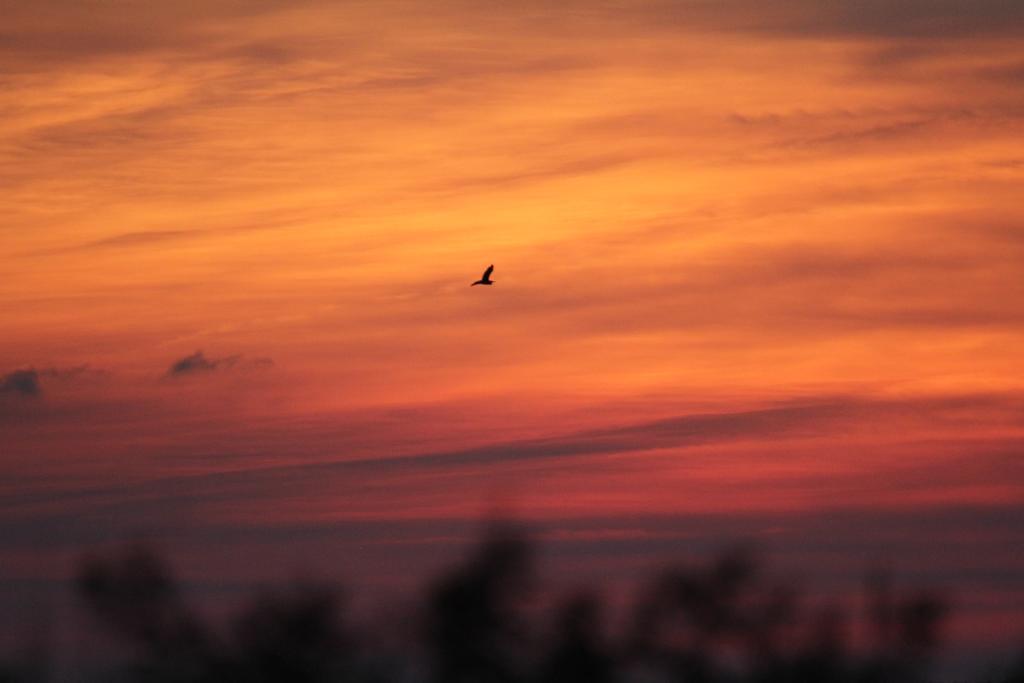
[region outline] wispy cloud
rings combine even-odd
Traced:
[[[779,2],[763,3],[752,0],[728,0],[714,3],[692,2],[685,0],[664,0],[640,5],[635,12],[668,25],[685,26],[687,22],[695,22],[706,27],[755,33],[821,38],[825,36],[884,38],[907,38],[933,40],[979,36],[1010,36],[1021,35],[1024,22],[1024,11],[1018,3],[1005,0],[981,0],[974,2],[959,0],[907,0],[897,5],[881,0],[850,0],[834,3],[823,3],[812,0],[783,0]]]
[[[273,360],[269,358],[245,358],[240,355],[234,355],[216,358],[208,358],[201,349],[172,363],[167,372],[167,377],[178,377],[211,372],[217,370],[225,370],[237,368],[267,368],[273,366]]]
[[[159,243],[191,239],[201,237],[205,231],[185,230],[162,230],[156,231],[124,233],[85,244],[78,248],[83,249],[93,249],[109,247],[132,247],[145,246]]]
[[[757,452],[772,443],[795,444],[805,440],[813,450],[839,435],[874,432],[886,444],[886,435],[895,432],[927,441],[956,434],[967,424],[993,436],[976,443],[965,435],[966,449],[977,452],[988,447],[990,456],[1004,461],[1008,452],[998,446],[1005,441],[1012,450],[1019,442],[1014,436],[998,436],[1018,428],[1024,396],[991,394],[908,398],[818,397],[742,411],[682,415],[608,428],[584,430],[552,437],[496,442],[464,449],[324,460],[280,465],[262,462],[258,467],[209,472],[202,475],[156,479],[137,485],[67,491],[67,501],[107,503],[144,493],[144,497],[173,499],[186,489],[192,502],[241,501],[264,495],[266,486],[280,487],[284,495],[342,480],[359,488],[381,477],[380,487],[392,478],[449,473],[492,474],[525,465],[540,474],[564,462],[589,467],[603,457],[627,455],[643,463],[643,452],[680,452],[710,445],[746,445],[753,463]],[[324,444],[307,428],[307,451],[330,453],[337,436],[331,432],[323,434]],[[912,470],[921,463],[915,461],[889,463],[889,470],[900,471],[905,464]],[[282,448],[294,441],[294,432],[282,432]],[[958,465],[945,474],[951,477],[963,476],[964,468]],[[694,467],[709,465],[707,460],[693,460]],[[975,475],[985,476],[984,468],[972,467]],[[947,467],[941,461],[930,466]],[[624,467],[629,459],[616,461]]]
[[[0,378],[0,393],[10,394],[27,397],[37,396],[41,393],[41,389],[38,371],[31,369],[22,369],[13,371]]]
[[[46,368],[29,368],[16,370],[0,377],[0,393],[5,393],[23,396],[40,396],[43,392],[44,379],[64,383],[90,383],[108,376],[108,371],[92,367],[87,364],[73,367],[61,368],[50,367]]]

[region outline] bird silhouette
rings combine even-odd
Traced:
[[[489,278],[495,266],[492,263],[485,271],[481,279],[477,281],[472,283],[471,286],[480,285],[492,285],[493,281]]]

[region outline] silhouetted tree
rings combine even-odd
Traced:
[[[507,527],[500,527],[491,530],[478,552],[468,563],[440,580],[433,589],[429,598],[427,621],[427,644],[433,656],[436,678],[440,683],[505,683],[518,680],[521,676],[517,670],[518,654],[525,645],[526,630],[516,610],[529,587],[532,555],[530,546],[522,535]]]
[[[758,567],[749,553],[737,550],[725,554],[707,569],[670,569],[662,574],[638,605],[632,641],[633,656],[652,659],[666,669],[674,680],[708,683],[725,679],[728,674],[721,657],[729,649],[750,660],[755,656],[766,658],[773,636],[768,631],[779,617],[770,613],[777,610],[781,616],[789,609],[786,596],[772,596],[777,603],[759,613],[763,605],[755,605],[753,592]]]
[[[1001,683],[1024,683],[1024,650],[1022,650],[1016,661],[1006,673],[1003,678],[1000,679]]]
[[[136,545],[109,559],[91,558],[84,563],[78,578],[79,590],[98,618],[115,632],[142,650],[143,660],[141,675],[152,681],[203,681],[209,679],[213,648],[210,636],[200,622],[188,612],[181,600],[176,587],[162,563],[152,552],[141,546]]]
[[[947,611],[946,605],[938,596],[925,592],[902,596],[895,595],[889,573],[876,572],[868,576],[866,591],[868,602],[868,623],[872,633],[874,653],[861,668],[859,678],[864,683],[912,683],[925,680],[930,657],[939,643],[940,627]]]
[[[522,609],[534,586],[533,549],[522,534],[508,527],[494,527],[473,555],[429,587],[422,632],[431,677],[438,683],[608,683],[643,680],[689,683],[919,683],[926,680],[928,661],[939,645],[946,605],[933,593],[898,593],[885,573],[872,574],[866,585],[866,621],[871,635],[868,654],[856,656],[849,647],[847,616],[835,606],[807,610],[795,590],[766,576],[755,556],[744,550],[729,551],[708,564],[664,570],[641,594],[624,638],[609,639],[600,599],[592,594],[579,595],[563,604],[548,627],[531,625]],[[139,659],[126,680],[184,683],[232,681],[307,683],[405,683],[409,667],[383,662],[382,648],[360,640],[342,623],[340,592],[328,586],[302,585],[261,595],[243,610],[222,635],[199,620],[185,605],[169,572],[154,553],[138,545],[103,558],[90,558],[81,568],[77,587],[95,616],[132,648]],[[1008,673],[1001,683],[1024,683],[1024,658],[1020,667]],[[34,680],[11,669],[0,671],[0,682]],[[408,662],[418,662],[415,643],[409,642]]]
[[[544,664],[540,677],[542,683],[607,683],[613,679],[615,659],[609,643],[604,642],[601,630],[601,606],[597,598],[591,595],[584,595],[571,600],[563,609],[556,624],[555,645]]]
[[[137,648],[142,660],[133,676],[139,680],[175,683],[199,683],[229,681],[287,681],[297,683],[348,680],[350,672],[350,643],[337,619],[339,596],[329,588],[304,586],[285,593],[263,595],[237,618],[231,641],[215,640],[211,631],[186,609],[166,568],[151,551],[136,545],[112,557],[87,559],[79,573],[78,588],[96,616],[114,632]]]
[[[351,642],[338,620],[339,595],[327,587],[301,586],[288,593],[264,595],[246,610],[236,622],[235,631],[238,648],[235,678],[255,683],[285,681],[296,683],[312,683],[345,679],[351,674],[350,665]]]

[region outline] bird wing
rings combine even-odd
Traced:
[[[485,271],[483,275],[482,280],[487,281],[489,278],[494,268],[494,266],[492,263]]]

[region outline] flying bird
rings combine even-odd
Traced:
[[[481,279],[477,281],[472,283],[471,286],[480,285],[492,285],[493,281],[489,278],[495,266],[492,263],[485,271]]]

